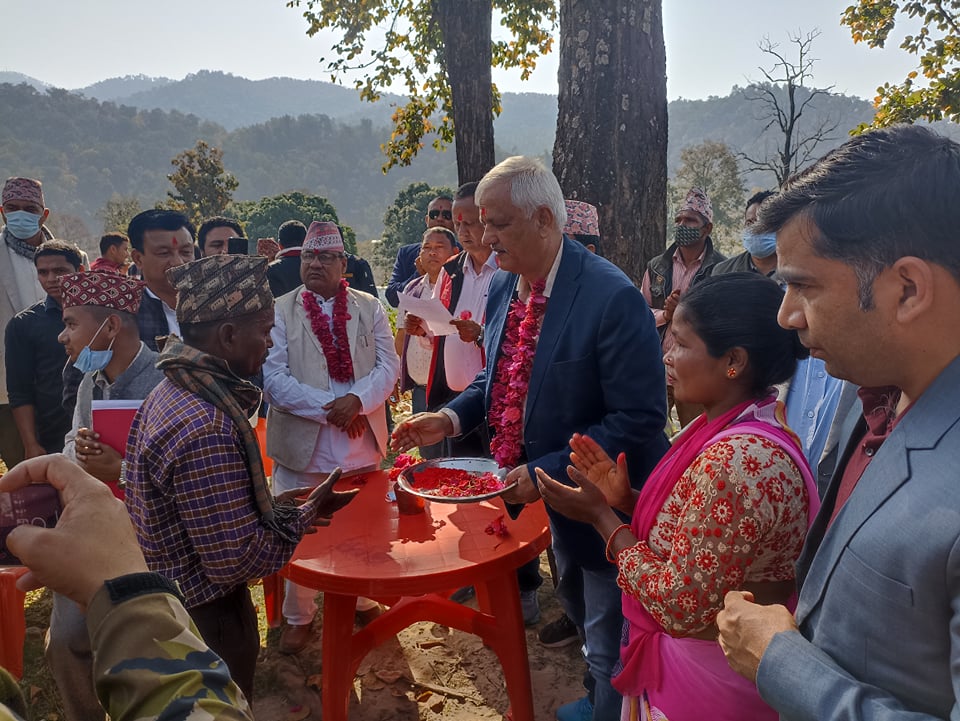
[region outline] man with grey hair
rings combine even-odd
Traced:
[[[539,467],[555,478],[566,478],[572,433],[588,434],[613,456],[624,450],[636,488],[666,450],[664,374],[654,320],[640,292],[619,269],[561,234],[567,213],[557,179],[537,159],[512,156],[491,170],[478,185],[475,196],[484,228],[482,243],[492,248],[500,268],[490,284],[485,331],[486,366],[469,386],[438,413],[422,414],[401,424],[394,433],[394,448],[405,449],[469,432],[486,422],[492,434],[491,451],[501,466],[510,468],[507,483],[518,483],[504,497],[512,516],[521,512],[524,504],[539,502],[534,469]],[[585,648],[589,669],[588,696],[558,709],[557,719],[617,719],[622,700],[609,681],[618,656],[622,616],[616,568],[606,561],[603,540],[589,526],[569,520],[548,508],[559,575],[557,592],[569,617],[585,629]],[[584,580],[573,588],[563,580],[580,577]]]

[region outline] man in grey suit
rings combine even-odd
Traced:
[[[829,374],[857,383],[864,413],[845,423],[837,466],[798,563],[799,601],[794,618],[785,607],[755,605],[749,593],[731,592],[718,619],[720,642],[732,667],[756,683],[762,697],[789,721],[836,719],[881,721],[960,718],[960,329],[960,146],[923,128],[901,125],[855,137],[797,177],[762,211],[763,232],[777,232],[778,272],[788,286],[779,317],[783,326],[796,328],[813,356],[824,359]]]

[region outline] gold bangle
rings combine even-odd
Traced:
[[[617,559],[611,556],[611,545],[616,536],[623,530],[630,530],[630,525],[626,524],[620,524],[610,535],[606,543],[605,554],[608,561],[614,564],[617,564]]]

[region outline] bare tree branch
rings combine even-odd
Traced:
[[[775,127],[779,129],[779,138],[775,152],[766,151],[763,158],[752,158],[741,152],[738,156],[753,169],[772,172],[780,185],[804,164],[813,159],[815,148],[828,139],[839,123],[828,118],[820,121],[812,131],[800,122],[808,110],[815,110],[815,98],[832,95],[833,85],[823,88],[807,87],[806,82],[813,79],[812,69],[817,59],[811,56],[813,42],[821,34],[818,28],[804,34],[788,35],[789,42],[796,56],[795,60],[766,35],[758,44],[759,49],[772,58],[772,67],[759,69],[764,81],[752,82],[749,88],[754,94],[744,94],[747,99],[757,103],[762,112],[758,119],[766,120],[762,134]]]

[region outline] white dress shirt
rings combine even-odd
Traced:
[[[392,390],[399,371],[399,361],[393,347],[393,338],[388,320],[380,305],[375,311],[374,328],[376,363],[373,369],[367,376],[346,383],[330,379],[330,388],[325,390],[302,383],[291,375],[288,364],[286,327],[281,313],[277,313],[271,334],[273,346],[263,367],[265,388],[268,401],[290,413],[322,424],[309,466],[305,469],[306,473],[328,472],[338,466],[346,472],[378,466],[381,458],[374,434],[368,426],[362,437],[351,440],[347,433],[339,428],[327,425],[327,412],[322,406],[338,398],[352,393],[361,401],[361,415],[367,415],[380,408]],[[324,300],[321,296],[314,294],[329,321],[332,333],[334,297]]]
[[[489,287],[491,281],[497,270],[495,254],[491,253],[478,274],[471,259],[467,258],[464,264],[462,289],[455,308],[450,311],[454,318],[459,319],[462,312],[469,311],[474,322],[483,325]],[[483,357],[481,349],[473,342],[464,342],[455,334],[446,337],[444,345],[444,367],[447,386],[454,391],[461,391],[469,385],[483,367]],[[439,277],[433,296],[437,296],[443,280]],[[446,270],[441,270],[441,276],[446,275]]]

